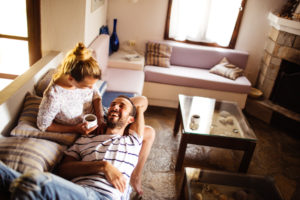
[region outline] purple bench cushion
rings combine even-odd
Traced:
[[[141,95],[143,90],[144,82],[144,73],[143,71],[124,69],[112,68],[108,68],[107,67],[106,72],[103,76],[103,80],[105,80],[108,82],[107,91],[114,91],[121,92],[119,91],[130,93],[135,93],[139,95]]]
[[[240,93],[247,93],[250,91],[251,85],[248,79],[244,76],[239,77],[235,80],[228,79],[218,75],[210,73],[208,69],[200,69],[184,67],[176,66],[171,65],[169,68],[165,68],[154,66],[145,66],[145,81],[150,82],[155,82],[159,83],[166,84],[181,86],[198,88],[214,90],[233,92]]]
[[[229,49],[202,46],[198,45],[189,44],[181,43],[173,41],[156,41],[156,42],[170,45],[172,48],[171,60],[170,61],[171,65],[180,66],[192,67],[196,68],[209,69],[218,63],[225,57],[229,60],[229,62],[243,69],[246,67],[248,58],[248,53],[244,51]]]

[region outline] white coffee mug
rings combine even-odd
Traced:
[[[87,122],[88,123],[86,127],[88,129],[89,129],[97,125],[97,119],[96,115],[92,114],[86,114],[85,116],[84,114],[83,122]]]
[[[192,115],[190,123],[190,129],[195,130],[197,130],[199,128],[200,116],[200,115],[195,114],[193,115]]]

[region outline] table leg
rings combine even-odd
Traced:
[[[175,122],[173,131],[174,131],[173,133],[175,137],[177,135],[181,122],[182,118],[181,116],[180,105],[178,104],[177,112]]]
[[[184,197],[186,196],[185,189],[187,185],[187,179],[185,169],[182,175],[183,177],[181,178],[180,185],[180,192],[178,198],[178,200],[186,199],[188,199]]]
[[[182,135],[179,148],[177,159],[175,170],[177,171],[181,171],[182,168],[185,155],[186,148],[187,148],[186,136],[187,135],[183,134]]]
[[[244,154],[239,168],[239,172],[247,173],[248,168],[252,158],[256,145],[256,142],[251,142],[248,149],[244,151]]]

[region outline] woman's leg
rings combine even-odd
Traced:
[[[146,162],[148,157],[153,143],[155,138],[155,131],[152,127],[148,126],[145,127],[143,142],[139,155],[139,157],[137,165],[132,173],[130,183],[137,193],[141,195],[143,193],[142,188],[141,181],[143,168]]]

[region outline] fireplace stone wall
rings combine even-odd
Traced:
[[[269,34],[268,40],[267,40],[260,68],[260,72],[259,77],[257,83],[257,88],[263,91],[264,97],[265,99],[269,99],[270,96],[282,61],[283,59],[300,65],[300,36],[290,33],[283,31],[278,30],[275,28],[273,26]]]
[[[292,129],[299,133],[300,127],[300,114],[277,104],[272,102],[270,99],[274,85],[282,63],[285,60],[300,66],[300,21],[289,20],[279,17],[270,12],[268,18],[270,22],[271,28],[265,44],[264,54],[261,61],[259,75],[255,86],[263,92],[263,97],[258,99],[248,98],[245,109],[247,113],[269,124],[284,126],[285,129]]]

